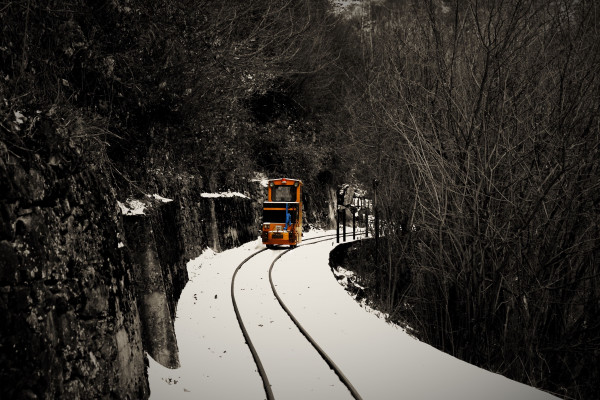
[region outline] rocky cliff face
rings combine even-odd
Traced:
[[[11,152],[0,141],[0,180],[2,184],[0,195],[0,369],[0,398],[95,398],[99,397],[144,398],[148,393],[141,337],[141,325],[128,254],[119,246],[120,224],[115,194],[104,172],[86,168],[74,158],[57,162],[51,158],[19,156]]]
[[[17,155],[0,142],[0,311],[0,398],[146,398],[149,394],[146,373],[146,351],[170,368],[177,366],[177,346],[171,331],[177,300],[187,280],[186,261],[198,255],[207,246],[222,250],[256,238],[260,206],[259,202],[240,197],[206,198],[194,185],[180,185],[173,202],[166,203],[150,201],[144,216],[122,216],[111,178],[102,169],[94,169],[69,152],[57,156]],[[153,344],[149,337],[160,337]]]
[[[175,188],[174,197],[180,205],[179,215],[177,215],[178,223],[182,230],[184,250],[187,259],[191,259],[199,255],[205,248],[210,247],[217,251],[233,247],[254,239],[258,236],[259,225],[261,220],[262,205],[265,195],[259,184],[252,184],[248,183],[245,191],[249,198],[245,198],[236,196],[208,197],[203,193],[200,185],[195,185],[193,180],[181,183]],[[174,188],[169,188],[172,193]]]

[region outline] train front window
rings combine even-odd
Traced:
[[[276,185],[271,187],[272,192],[271,193],[271,197],[272,201],[292,202],[296,202],[296,187],[292,186],[280,185]]]
[[[263,212],[263,223],[286,223],[286,210],[274,210],[264,209]],[[296,210],[288,210],[291,217],[291,223],[295,223],[297,219],[297,215]]]

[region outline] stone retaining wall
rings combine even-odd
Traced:
[[[99,398],[103,397],[144,398],[149,394],[142,346],[140,317],[133,287],[129,256],[119,244],[120,221],[116,198],[109,179],[100,171],[91,170],[75,162],[49,162],[39,157],[18,157],[0,143],[0,268],[0,398],[44,398]]]
[[[186,262],[197,256],[207,247],[223,250],[257,238],[261,202],[240,197],[205,198],[195,186],[180,185],[173,202],[149,205],[147,213],[141,217],[122,217],[111,177],[102,170],[93,168],[75,157],[64,156],[63,162],[56,164],[56,158],[15,155],[0,141],[0,321],[0,398],[52,399],[105,398],[143,399],[149,396],[145,350],[171,368],[177,365],[176,343],[172,343],[169,335],[179,296],[187,280]],[[158,332],[166,333],[158,344],[147,340]]]

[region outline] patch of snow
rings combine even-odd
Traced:
[[[217,254],[212,248],[208,247],[202,252],[202,254],[194,259],[188,261],[187,265],[188,277],[191,282],[198,274],[203,264],[209,264],[211,261]]]
[[[125,246],[123,242],[119,242],[118,244],[118,248],[123,248]]]
[[[138,200],[132,199],[128,199],[125,204],[118,201],[119,206],[123,215],[145,215],[145,204]]]
[[[157,194],[152,194],[154,195],[145,195],[148,197],[153,198],[162,202],[167,203],[173,201],[173,199],[169,199],[161,196]]]
[[[356,275],[353,271],[347,270],[340,266],[339,266],[332,271],[337,281],[356,302],[367,312],[387,321],[391,325],[395,326],[396,328],[408,331],[413,329],[410,327],[404,327],[389,321],[389,314],[380,311],[369,306],[366,296],[361,296],[359,300],[356,288],[364,291],[366,288],[356,282]]]
[[[256,182],[260,183],[261,186],[267,188],[268,186],[268,177],[263,173],[255,173],[255,177],[251,179],[250,178],[250,182]]]
[[[344,11],[351,6],[359,6],[363,3],[359,0],[335,0],[333,1],[332,1],[334,8],[335,12],[342,12]]]
[[[211,193],[203,193],[202,192],[201,197],[206,198],[213,198],[232,197],[238,197],[245,198],[249,199],[249,197],[241,193],[228,191],[229,192]]]
[[[334,274],[342,286],[346,288],[351,285],[360,289],[365,289],[365,287],[361,285],[356,282],[355,274],[353,271],[347,270],[340,266],[338,266]]]
[[[18,124],[23,124],[24,122],[27,118],[19,111],[14,111],[15,121]]]

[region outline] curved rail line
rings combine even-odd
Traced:
[[[246,262],[258,254],[267,250],[267,247],[252,254],[242,261],[235,270],[235,271],[232,277],[231,286],[231,296],[235,313],[239,324],[246,342],[247,343],[258,369],[258,371],[263,381],[263,384],[268,400],[274,400],[274,396],[265,370],[254,346],[250,338],[246,328],[243,322],[235,299],[234,290],[235,278],[238,272]]]
[[[281,257],[292,249],[288,249],[276,257],[269,268],[269,279],[272,290],[280,305],[288,315],[300,331],[336,374],[348,389],[356,400],[362,400],[362,398],[349,380],[341,370],[335,363],[316,342],[293,315],[287,306],[286,306],[276,290],[272,278],[272,271],[275,264]],[[314,244],[330,239],[326,239],[310,244]]]
[[[356,400],[361,400],[363,399],[341,370],[308,333],[294,316],[286,306],[276,290],[272,278],[272,271],[275,264],[281,257],[293,249],[290,248],[284,251],[275,258],[271,264],[269,270],[269,279],[272,291],[280,305],[284,310],[300,331],[340,379],[348,389]],[[231,288],[231,296],[236,316],[246,342],[250,350],[262,380],[266,395],[268,400],[273,400],[275,399],[265,370],[241,317],[234,294],[235,278],[238,272],[245,263],[255,256],[263,252],[268,249],[265,248],[251,254],[237,266],[232,277]],[[324,239],[311,243],[299,245],[304,246],[318,243],[329,240],[337,235],[333,234],[329,234],[306,239],[305,241],[313,240],[328,237]],[[357,236],[365,233],[363,232],[357,232]]]

